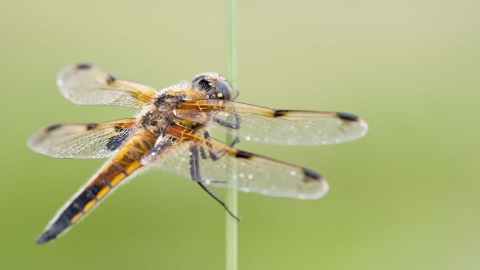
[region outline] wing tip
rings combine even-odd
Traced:
[[[62,75],[69,72],[76,70],[80,70],[81,69],[86,70],[90,69],[95,66],[91,63],[85,61],[83,62],[78,62],[69,64],[60,69],[60,70],[57,75],[57,79],[58,77],[58,75]]]
[[[305,178],[304,181],[306,182],[313,181],[317,181],[322,179],[323,177],[319,174],[311,170],[306,168],[302,168],[302,170],[304,174]]]
[[[368,124],[364,119],[360,118],[358,118],[358,121],[363,130],[362,130],[360,138],[361,137],[362,137],[366,135],[369,129],[369,125]]]
[[[67,85],[69,81],[69,77],[76,72],[83,71],[87,71],[92,69],[96,67],[94,64],[87,62],[76,62],[78,63],[74,63],[67,65],[60,69],[61,70],[57,73],[56,80],[57,86],[62,94],[63,95],[68,99],[72,93],[71,94],[68,90]]]
[[[324,178],[322,178],[318,180],[319,190],[314,194],[312,198],[313,200],[317,200],[322,198],[325,197],[329,190],[329,186],[328,181]]]
[[[34,132],[27,140],[27,147],[34,152],[40,154],[49,156],[51,156],[46,154],[42,146],[44,145],[44,141],[47,135],[57,129],[61,127],[63,124],[54,124],[49,126],[40,129]]]
[[[39,131],[38,131],[34,133],[28,138],[27,143],[28,144],[26,144],[29,149],[36,153],[40,153],[39,152],[38,146],[40,138],[39,137]]]
[[[346,122],[357,123],[361,128],[361,133],[360,131],[358,135],[359,135],[356,139],[360,138],[366,135],[368,131],[369,127],[366,121],[358,116],[353,114],[340,112],[337,112],[336,115],[342,120]]]
[[[315,190],[313,193],[307,194],[303,194],[299,196],[300,199],[304,199],[315,200],[319,199],[323,197],[327,194],[329,190],[329,186],[328,182],[324,177],[317,173],[311,170],[305,168],[301,168],[304,174],[304,180],[303,178],[304,183],[312,189]]]

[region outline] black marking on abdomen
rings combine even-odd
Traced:
[[[64,211],[61,215],[67,217],[69,220],[79,213],[82,212],[86,204],[93,200],[95,200],[97,195],[101,189],[102,188],[96,185],[95,185],[88,187],[79,195],[73,201]]]
[[[36,241],[37,244],[41,244],[49,241],[53,239],[54,239],[70,225],[70,220],[64,216],[60,216],[60,218],[53,223],[48,230],[43,233]]]
[[[84,206],[89,202],[96,198],[96,196],[102,188],[102,187],[96,185],[92,185],[94,186],[87,187],[84,192],[83,192],[78,196],[76,200]]]
[[[82,212],[87,203],[93,200],[96,200],[96,196],[102,188],[94,184],[93,186],[88,187],[77,197],[73,201],[60,215],[58,218],[36,241],[39,244],[44,243],[55,238],[67,228],[71,225],[71,219],[79,213]]]
[[[63,125],[60,123],[57,124],[54,124],[46,128],[48,129],[45,129],[49,132],[54,130],[57,129]]]
[[[92,65],[88,63],[79,63],[77,66],[78,69],[87,69],[91,68]]]
[[[311,170],[304,168],[302,168],[302,170],[305,176],[307,176],[308,177],[304,178],[304,181],[307,182],[310,180],[320,180],[322,178],[321,175]]]
[[[275,117],[279,117],[284,116],[289,112],[291,111],[288,110],[275,110],[274,114],[272,115]]]
[[[249,159],[253,158],[253,154],[239,150],[238,150],[235,156],[236,157],[238,158]]]
[[[347,113],[337,112],[337,116],[343,120],[350,121],[357,121],[358,119],[359,118],[355,115]]]

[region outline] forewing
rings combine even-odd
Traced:
[[[286,145],[323,145],[341,143],[357,139],[365,135],[368,130],[368,125],[363,119],[351,114],[336,112],[304,111],[292,110],[276,110],[237,102],[218,100],[189,100],[182,103],[176,111],[176,116],[180,118],[195,121],[231,134],[238,135],[245,140],[267,144]],[[214,119],[220,119],[220,122],[235,122],[234,114],[238,116],[240,127],[239,131],[220,123]]]
[[[304,199],[318,199],[324,196],[328,190],[328,182],[318,174],[310,170],[294,165],[232,148],[221,142],[212,139],[208,141],[201,132],[196,134],[191,133],[187,136],[192,136],[196,139],[181,141],[181,136],[174,135],[177,140],[167,145],[158,153],[148,155],[141,161],[144,165],[157,168],[192,179],[191,166],[191,159],[194,154],[190,152],[191,144],[197,144],[199,148],[199,156],[200,174],[204,183],[221,188],[232,188],[246,192],[253,192],[271,196]],[[238,182],[236,186],[231,186],[234,179]],[[214,160],[211,156],[212,152],[218,159]],[[236,168],[234,174],[232,168]]]
[[[91,64],[83,63],[77,63],[65,67],[57,74],[57,84],[60,91],[68,100],[74,103],[84,105],[114,105],[135,108],[141,108],[150,102],[156,94],[155,90],[150,86],[133,82],[117,79],[99,67]]]
[[[123,143],[128,138],[135,128],[135,119],[129,118],[115,121],[97,124],[65,123],[52,125],[44,128],[32,134],[27,143],[28,147],[35,152],[54,158],[74,158],[78,159],[99,158],[105,158],[111,156]]]

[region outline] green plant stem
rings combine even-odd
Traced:
[[[227,29],[226,33],[227,39],[227,78],[232,82],[231,85],[232,89],[237,89],[237,37],[236,39],[237,31],[237,4],[236,0],[227,0],[227,10],[226,23]],[[226,211],[226,270],[238,270],[238,221],[231,216]],[[237,184],[236,179],[233,179],[229,184],[231,188],[228,189],[226,199],[226,205],[236,216],[238,212],[238,203],[237,192],[234,188]],[[235,137],[231,135],[227,135],[226,139],[228,144],[232,143]],[[236,168],[232,168],[230,172],[232,176],[236,176]]]

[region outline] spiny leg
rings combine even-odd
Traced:
[[[212,151],[209,151],[210,157],[211,157],[213,161],[215,161],[222,157],[226,152],[227,151],[220,152],[222,153],[216,153]],[[204,131],[204,137],[207,141],[207,145],[210,149],[214,149],[213,148],[211,141],[211,138],[208,132],[209,131]],[[203,148],[200,148],[200,152],[203,159],[205,159],[207,158],[205,152]],[[233,142],[232,141],[231,147],[232,147],[237,143],[239,142],[239,138],[237,136]]]
[[[204,148],[202,147],[199,148],[199,149],[201,157],[203,158],[201,159],[207,159],[208,157]]]
[[[239,129],[240,127],[240,120],[237,114],[234,114],[235,118],[235,123],[230,122],[216,117],[216,115],[213,119],[214,121],[223,126],[228,127],[234,129]]]
[[[233,214],[228,208],[225,203],[221,200],[214,194],[201,182],[197,182],[202,188],[203,189],[212,197],[220,203],[224,208],[231,216],[239,221],[241,220],[241,218]]]
[[[240,221],[240,218],[233,214],[228,208],[225,203],[214,194],[203,184],[203,180],[201,178],[199,161],[200,161],[198,144],[192,143],[191,142],[190,149],[190,175],[191,173],[192,180],[196,181],[199,186],[204,190],[213,198],[222,205],[227,212],[233,217],[239,221]]]
[[[195,182],[200,182],[201,180],[199,161],[199,154],[198,145],[194,143],[191,143],[189,149],[190,153],[189,157],[190,167],[190,173],[192,180],[197,181]]]

